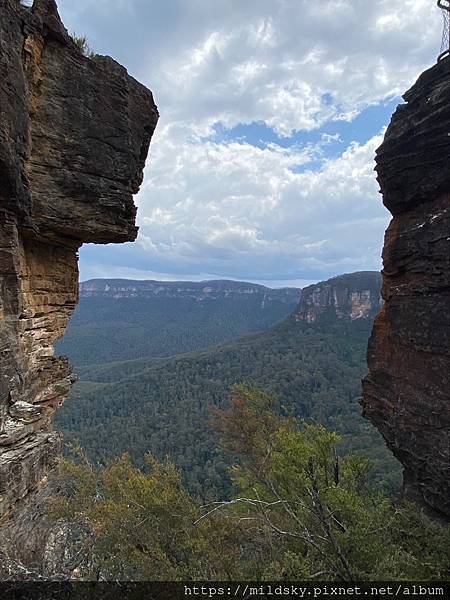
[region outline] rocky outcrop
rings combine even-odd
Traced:
[[[0,514],[5,522],[21,499],[27,498],[40,487],[59,450],[60,436],[51,430],[55,412],[67,396],[73,378],[67,360],[53,355],[53,343],[63,334],[78,297],[77,250],[83,242],[119,242],[135,239],[136,232],[133,194],[138,191],[150,141],[158,116],[151,93],[128,75],[126,70],[109,57],[86,58],[72,40],[60,20],[54,0],[35,0],[33,8],[25,8],[16,0],[0,0],[0,408]]]
[[[79,284],[80,297],[89,298],[185,298],[191,298],[199,302],[206,300],[216,300],[226,298],[258,297],[263,302],[277,301],[282,303],[295,304],[299,301],[301,290],[297,288],[282,288],[274,289],[261,285],[243,282],[224,280],[215,280],[198,282],[178,281],[131,280],[121,279],[92,279]]]
[[[418,81],[404,96],[406,103],[397,108],[376,157],[378,178],[384,203],[393,216],[385,237],[383,256],[384,263],[382,293],[385,304],[375,323],[368,351],[369,376],[364,380],[363,414],[379,428],[391,450],[404,466],[404,483],[406,493],[418,499],[431,510],[450,518],[450,59],[446,58],[422,74]]]
[[[379,272],[359,272],[338,276],[323,282],[303,288],[300,302],[294,315],[296,320],[308,323],[325,322],[331,320],[345,320],[372,319],[379,311],[381,304],[380,288],[381,284],[381,276]]]

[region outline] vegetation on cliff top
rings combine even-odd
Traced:
[[[147,457],[149,472],[144,474],[125,456],[111,461],[106,468],[94,468],[87,460],[80,463],[64,461],[61,466],[61,481],[65,483],[66,495],[54,499],[52,509],[55,518],[64,518],[84,531],[89,566],[82,568],[82,577],[88,579],[141,580],[237,580],[312,579],[345,581],[445,579],[450,576],[447,559],[450,542],[449,530],[429,522],[413,506],[394,501],[369,486],[370,460],[349,454],[338,459],[339,436],[319,425],[303,425],[294,419],[280,416],[273,410],[274,398],[255,389],[239,386],[234,390],[230,409],[216,411],[215,426],[220,433],[224,449],[233,456],[232,476],[237,489],[237,496],[228,502],[215,502],[202,506],[183,487],[180,475],[173,465]]]
[[[80,36],[73,32],[70,36],[73,42],[76,44],[83,54],[85,56],[89,58],[93,58],[96,54],[92,49],[89,44],[88,40],[86,36]]]

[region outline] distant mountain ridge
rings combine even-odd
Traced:
[[[207,348],[239,337],[246,334],[265,331],[291,314],[297,306],[302,290],[294,288],[272,289],[258,284],[224,280],[196,282],[167,282],[108,278],[88,280],[80,284],[80,301],[63,339],[58,343],[57,352],[68,355],[75,367],[145,358],[154,359]]]
[[[190,297],[198,300],[228,298],[245,295],[261,295],[264,300],[272,301],[276,300],[286,303],[298,302],[301,295],[301,289],[292,287],[280,288],[271,288],[258,284],[228,280],[207,280],[199,282],[181,281],[136,280],[120,279],[92,279],[79,283],[80,297],[139,298],[163,297],[170,298]]]

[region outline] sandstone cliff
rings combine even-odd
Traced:
[[[422,74],[416,84],[404,96],[406,103],[397,108],[376,158],[378,177],[385,205],[394,216],[386,233],[383,254],[384,263],[382,293],[385,304],[375,323],[368,351],[369,374],[364,382],[363,414],[379,428],[391,450],[404,466],[405,491],[434,511],[450,517],[450,132],[450,58],[446,58]]]
[[[349,274],[338,276],[323,282],[309,286],[303,289],[301,298],[297,309],[294,314],[297,321],[304,321],[308,323],[313,323],[331,319],[341,319],[352,320],[372,318],[378,313],[381,305],[380,289],[381,283],[381,275],[377,272],[358,272]]]
[[[276,300],[282,303],[294,304],[298,302],[302,291],[298,288],[271,288],[257,284],[227,280],[215,280],[198,282],[180,281],[166,281],[114,279],[93,279],[80,283],[79,287],[80,297],[89,298],[185,298],[190,298],[200,302],[204,300],[216,300],[225,298],[229,299],[247,297],[257,297],[262,303]]]
[[[33,8],[22,7],[17,0],[0,0],[0,399],[0,515],[5,519],[39,488],[58,452],[60,437],[51,430],[55,412],[67,396],[72,379],[68,361],[53,356],[53,342],[62,336],[78,298],[77,250],[83,242],[120,242],[136,238],[135,207],[131,196],[138,191],[150,141],[158,116],[151,93],[128,75],[126,70],[109,57],[97,56],[91,59],[84,56],[70,38],[60,20],[54,0],[35,0]]]

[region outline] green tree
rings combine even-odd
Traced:
[[[240,461],[233,469],[233,478],[240,491],[239,497],[230,502],[217,504],[211,511],[227,511],[230,516],[258,524],[262,532],[276,544],[281,552],[276,561],[267,564],[266,577],[310,578],[321,577],[347,581],[406,578],[440,578],[450,575],[446,559],[450,546],[449,531],[427,520],[412,506],[393,504],[389,498],[369,487],[370,460],[353,454],[339,459],[337,452],[340,436],[319,425],[300,424],[293,419],[282,417],[270,410],[277,400],[251,388],[239,385],[234,391],[230,409],[216,412],[216,426],[223,438],[225,448],[235,454]]]
[[[338,456],[339,435],[321,426],[303,423],[275,412],[276,399],[256,389],[240,385],[234,388],[230,409],[215,409],[214,424],[222,439],[223,450],[233,456],[232,477],[237,490],[236,498],[225,502],[215,501],[202,505],[183,488],[180,474],[174,466],[147,456],[148,472],[139,471],[127,455],[108,463],[105,468],[94,468],[86,459],[76,462],[66,460],[61,463],[61,477],[65,493],[53,500],[52,513],[57,518],[63,518],[84,533],[89,567],[82,572],[85,578],[115,579],[174,580],[312,579],[348,581],[403,579],[409,580],[444,579],[449,577],[448,556],[450,545],[449,529],[429,521],[415,506],[392,500],[369,485],[370,460],[354,455]]]
[[[257,552],[252,553],[255,559],[252,565],[245,550],[246,533],[240,525],[218,516],[214,521],[201,519],[201,508],[183,488],[179,472],[173,465],[156,461],[151,455],[146,456],[149,470],[145,473],[134,466],[127,455],[111,461],[105,468],[96,468],[81,455],[78,460],[62,460],[58,471],[63,493],[51,499],[50,515],[57,520],[64,519],[84,540],[82,575],[83,579],[120,580],[186,580],[243,578],[247,572],[257,572]]]

